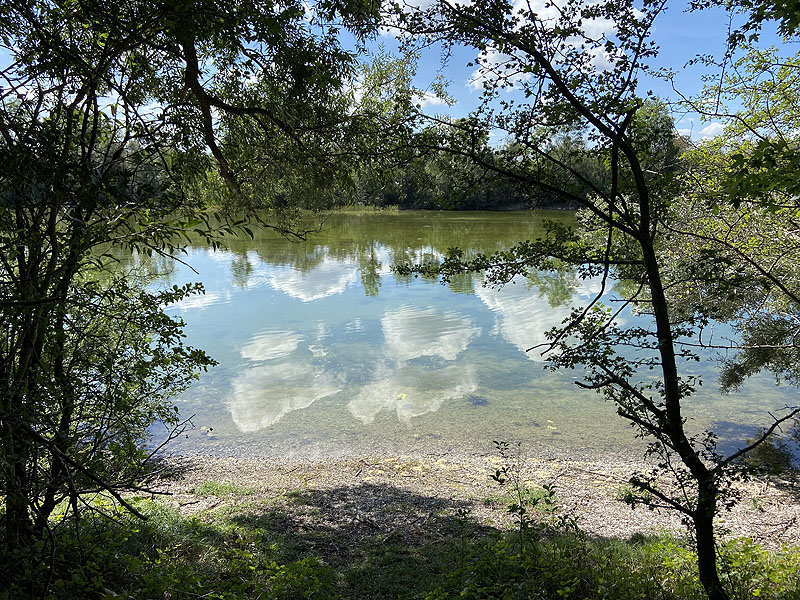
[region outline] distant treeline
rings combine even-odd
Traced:
[[[606,164],[607,152],[592,150],[581,137],[565,135],[549,141],[550,152],[562,156],[569,169],[555,169],[546,163],[537,168],[542,186],[519,183],[507,176],[508,167],[523,162],[537,164],[537,156],[520,144],[509,144],[493,147],[488,144],[488,133],[479,143],[480,151],[476,153],[473,146],[468,157],[453,152],[454,140],[447,139],[440,128],[422,133],[428,137],[428,146],[405,160],[388,165],[384,163],[364,164],[352,177],[352,187],[335,200],[335,204],[382,207],[394,206],[403,209],[468,210],[510,210],[534,208],[577,209],[580,204],[562,194],[551,193],[547,189],[568,190],[573,197],[587,198],[594,186],[602,190],[607,185],[610,174]],[[669,153],[675,156],[687,147],[688,141],[676,136]]]
[[[472,119],[457,119],[416,131],[388,129],[374,134],[355,146],[356,150],[327,157],[327,174],[308,175],[305,163],[287,161],[276,168],[271,154],[258,152],[255,146],[244,146],[238,170],[249,197],[248,208],[272,210],[279,216],[301,209],[323,210],[348,206],[429,210],[515,210],[535,208],[556,209],[577,209],[586,199],[611,187],[610,149],[593,144],[584,131],[566,129],[557,133],[533,131],[526,139],[491,145],[489,130],[479,128]],[[644,156],[671,165],[668,170],[681,169],[678,157],[690,147],[690,142],[674,133],[648,140],[648,131],[674,131],[674,125],[663,104],[653,100],[638,111],[643,131],[637,134]],[[218,175],[210,171],[192,180],[188,194],[201,206],[242,210]],[[228,135],[225,145],[233,146],[236,138]],[[521,172],[527,173],[523,179],[516,176]]]
[[[367,169],[355,178],[355,190],[347,203],[364,206],[385,207],[394,206],[404,209],[463,210],[491,210],[531,208],[535,205],[549,207],[565,205],[558,198],[548,197],[533,190],[523,189],[490,170],[443,152],[437,152],[424,155],[390,170],[377,170]]]

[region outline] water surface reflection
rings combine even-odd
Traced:
[[[545,371],[539,350],[528,350],[545,342],[545,332],[560,324],[574,305],[584,305],[599,291],[598,281],[577,279],[569,273],[537,274],[499,289],[484,286],[480,274],[464,274],[444,286],[433,280],[397,276],[390,271],[393,264],[440,258],[449,246],[466,247],[468,252],[489,252],[538,235],[541,221],[530,214],[453,213],[339,214],[329,218],[324,232],[304,244],[292,243],[261,231],[254,238],[232,238],[222,252],[201,246],[192,247],[188,260],[199,276],[176,262],[166,278],[170,284],[202,280],[208,292],[170,307],[186,321],[189,342],[206,350],[220,362],[180,399],[182,414],[194,414],[199,429],[180,442],[179,451],[317,455],[364,452],[440,451],[445,448],[481,451],[494,439],[520,439],[542,450],[599,453],[638,448],[629,428],[595,395],[571,384],[579,374]],[[754,428],[760,424],[754,415],[785,402],[782,391],[759,380],[757,404],[745,389],[741,394],[722,398],[710,384],[686,409],[697,429],[720,419]],[[548,218],[570,220],[570,214],[551,213]],[[214,438],[201,433],[213,427]]]

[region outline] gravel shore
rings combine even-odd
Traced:
[[[286,458],[251,458],[216,456],[173,456],[165,459],[165,476],[157,482],[160,490],[169,493],[165,500],[186,515],[230,506],[231,510],[252,510],[260,506],[296,506],[304,502],[288,502],[301,496],[316,506],[302,515],[310,526],[360,527],[370,534],[391,537],[397,531],[425,527],[445,515],[463,514],[482,526],[501,529],[513,526],[504,497],[510,491],[489,477],[508,462],[495,455],[444,455],[350,456],[327,460]],[[635,534],[671,533],[685,537],[686,531],[675,511],[633,509],[619,500],[632,473],[645,468],[645,464],[623,461],[525,457],[515,463],[519,478],[530,490],[551,484],[555,491],[556,511],[536,518],[552,518],[558,515],[574,516],[583,532],[602,537],[627,538]],[[768,548],[800,544],[800,487],[795,478],[755,478],[736,485],[741,498],[732,511],[722,511],[717,524],[726,537],[749,537]],[[201,490],[210,482],[227,485],[241,493],[209,494]]]

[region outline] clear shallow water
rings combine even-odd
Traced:
[[[598,289],[598,282],[578,280],[570,276],[525,279],[498,289],[483,287],[481,276],[461,276],[445,286],[431,280],[400,277],[391,272],[392,264],[438,257],[451,245],[487,252],[538,236],[542,214],[401,212],[331,215],[322,232],[303,243],[293,243],[266,232],[230,240],[227,249],[214,251],[206,246],[191,247],[186,260],[198,273],[179,263],[165,266],[165,283],[203,282],[207,291],[168,309],[186,320],[188,343],[203,348],[221,364],[205,374],[178,401],[182,416],[194,415],[195,430],[173,443],[173,451],[238,455],[325,456],[342,454],[484,452],[494,439],[518,440],[535,453],[597,456],[642,450],[632,431],[598,395],[573,385],[579,372],[548,372],[537,350],[525,351],[544,341],[544,332],[561,322],[572,306],[587,303]],[[721,434],[721,446],[730,448],[770,419],[766,413],[793,400],[791,390],[778,389],[768,377],[758,378],[739,394],[719,395],[711,367],[703,363],[691,372],[705,376],[706,385],[687,405],[692,428],[713,427]],[[543,215],[551,220],[571,220],[570,214],[556,212]]]

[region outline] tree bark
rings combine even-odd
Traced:
[[[5,500],[6,504],[5,515],[5,546],[6,558],[13,563],[18,553],[29,548],[32,541],[32,522],[30,517],[28,491],[30,487],[27,472],[27,448],[26,440],[20,440],[20,435],[12,429],[10,423],[7,428],[4,442],[7,446],[7,453],[5,457],[9,463],[5,470]]]
[[[656,326],[664,387],[665,423],[664,433],[684,464],[689,470],[695,482],[698,495],[697,507],[691,514],[695,532],[699,577],[709,600],[729,600],[719,578],[716,560],[716,549],[713,520],[716,514],[719,491],[712,472],[705,464],[686,436],[681,409],[681,393],[669,307],[661,280],[661,272],[654,248],[654,233],[651,233],[650,206],[646,188],[639,188],[641,220],[638,241],[641,249],[649,287]]]
[[[713,522],[716,511],[718,492],[717,486],[712,482],[699,482],[698,489],[698,505],[692,516],[696,539],[696,546],[698,561],[699,578],[705,590],[709,600],[729,600],[729,596],[723,588],[717,568],[715,536]]]

